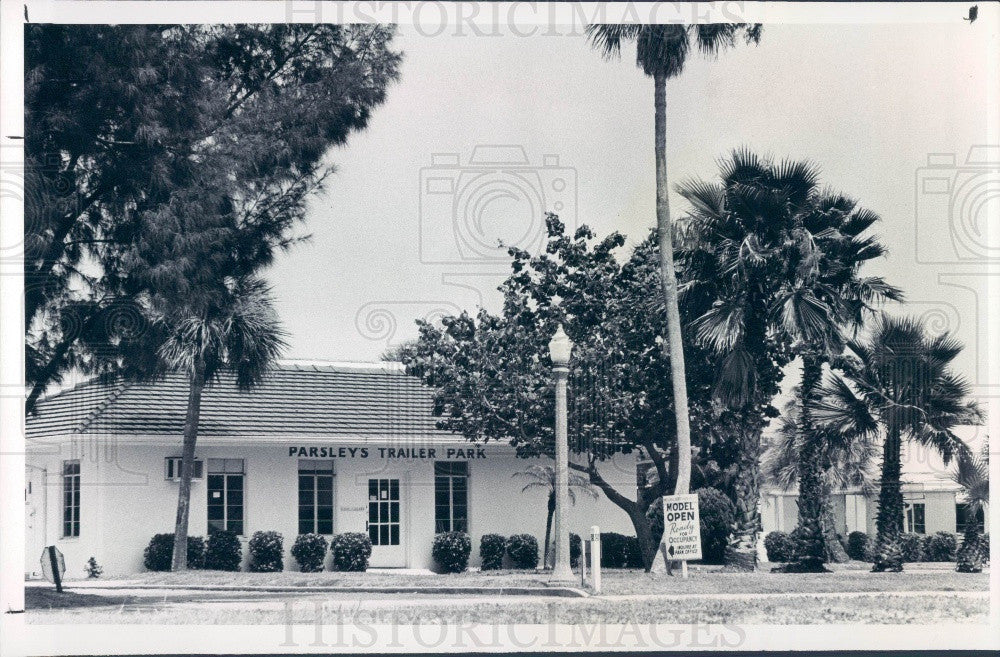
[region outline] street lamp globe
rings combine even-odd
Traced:
[[[569,362],[573,346],[572,342],[564,331],[561,323],[549,343],[549,350],[552,363],[556,366],[567,366]]]

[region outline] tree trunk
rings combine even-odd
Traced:
[[[187,569],[187,541],[190,505],[190,494],[202,394],[205,384],[205,371],[204,362],[199,359],[191,376],[186,417],[185,419],[180,482],[175,526],[172,571],[182,571]]]
[[[827,561],[835,563],[845,563],[850,560],[844,548],[837,535],[836,528],[835,514],[833,509],[831,488],[827,483],[823,485],[824,541]]]
[[[966,524],[963,541],[958,551],[957,558],[956,571],[963,573],[977,573],[982,572],[983,563],[989,555],[984,548],[982,538],[978,529],[976,514],[970,505],[967,505],[965,511],[965,520]]]
[[[820,446],[812,411],[822,373],[822,360],[816,353],[805,353],[803,357],[803,368],[801,388],[801,406],[799,430],[801,438],[801,450],[798,463],[799,475],[798,522],[800,534],[794,562],[787,566],[787,570],[797,572],[828,572],[824,565],[826,558],[822,463],[820,457]]]
[[[667,324],[667,333],[676,423],[676,433],[679,457],[677,481],[674,494],[685,494],[689,492],[691,465],[691,444],[684,356],[676,280],[673,258],[672,227],[669,210],[666,152],[666,98],[665,94],[666,76],[658,72],[654,77],[656,200],[656,212],[661,278],[664,293]]]
[[[876,519],[877,532],[875,561],[873,567],[873,572],[901,572],[903,568],[903,557],[900,544],[904,506],[900,480],[901,474],[901,441],[899,428],[889,426],[883,448],[883,458],[878,512]]]
[[[733,535],[733,543],[726,549],[725,564],[744,571],[754,571],[757,566],[757,545],[761,524],[759,504],[760,496],[760,464],[761,426],[745,426],[740,433],[740,442],[736,476],[734,484],[735,492],[736,519]]]
[[[554,492],[549,495],[545,538],[545,542],[543,562],[545,568],[550,568],[554,567],[554,557],[551,540],[551,530],[555,507]]]

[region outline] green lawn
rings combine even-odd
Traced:
[[[450,575],[425,575],[384,572],[362,573],[230,573],[207,571],[180,573],[146,573],[129,577],[129,584],[217,584],[302,585],[306,590],[288,594],[274,593],[169,591],[101,591],[88,595],[82,587],[60,595],[45,587],[26,588],[27,621],[33,623],[283,624],[288,621],[286,603],[292,603],[293,623],[314,624],[319,604],[326,623],[568,623],[751,623],[776,624],[862,623],[877,624],[935,623],[987,623],[989,574],[958,574],[941,565],[920,565],[898,574],[872,574],[864,564],[834,565],[835,572],[827,574],[738,573],[693,567],[689,579],[631,571],[604,571],[602,595],[589,598],[508,597],[492,595],[364,594],[309,592],[308,586],[324,585],[411,586],[419,585],[476,586],[544,586],[546,577],[537,573],[507,571]]]

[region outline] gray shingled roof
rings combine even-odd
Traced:
[[[235,386],[235,377],[228,373],[206,388],[201,405],[199,436],[324,435],[410,435],[454,437],[436,429],[432,409],[432,392],[417,380],[404,374],[398,364],[320,364],[287,362],[268,375],[265,381],[251,392],[242,392]],[[106,384],[93,380],[39,401],[36,413],[26,419],[27,439],[85,434],[148,435],[182,435],[188,392],[187,381],[178,373],[154,382]]]

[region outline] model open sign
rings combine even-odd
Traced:
[[[676,560],[696,560],[702,557],[700,533],[700,521],[697,494],[667,496],[663,497],[664,511],[664,537],[670,558]]]

